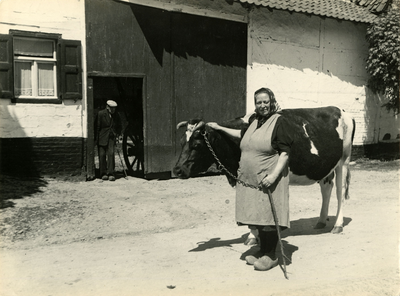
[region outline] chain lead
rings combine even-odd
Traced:
[[[200,134],[202,134],[207,145],[214,158],[217,162],[218,163],[218,167],[222,169],[224,171],[231,177],[236,180],[236,182],[240,184],[245,187],[248,187],[253,189],[262,191],[262,187],[260,186],[255,186],[246,182],[242,181],[230,172],[221,162],[215,153],[206,135],[207,134],[205,131]]]

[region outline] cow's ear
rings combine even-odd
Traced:
[[[204,128],[204,126],[206,126],[205,122],[203,121],[201,121],[197,123],[194,128],[193,131],[198,130],[200,130]]]

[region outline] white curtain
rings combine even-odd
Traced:
[[[41,96],[54,96],[54,87],[53,64],[51,63],[38,63],[38,95]]]
[[[23,95],[28,96],[32,96],[32,87],[31,62],[16,62],[15,65],[15,95],[18,96]]]

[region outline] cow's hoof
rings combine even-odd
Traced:
[[[326,223],[318,222],[314,227],[314,229],[322,229],[326,227]]]
[[[245,245],[252,246],[258,245],[258,242],[256,238],[247,238],[245,242],[244,243]]]
[[[341,226],[335,226],[331,231],[332,234],[338,234],[342,232],[343,232],[343,227]]]

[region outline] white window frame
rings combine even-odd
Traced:
[[[39,40],[38,41],[44,40],[48,42],[48,41],[52,41],[53,45],[53,58],[45,58],[30,56],[18,56],[14,53],[14,69],[17,68],[15,64],[19,61],[30,62],[31,64],[31,78],[32,92],[32,96],[23,95],[15,96],[17,98],[40,99],[40,100],[53,99],[58,99],[57,93],[58,95],[57,88],[57,73],[56,42],[55,40],[49,39],[29,37],[13,37],[16,39]],[[39,96],[39,91],[38,63],[49,63],[53,64],[53,73],[54,95],[52,96]],[[16,74],[17,75],[15,70],[14,71],[14,78]]]

